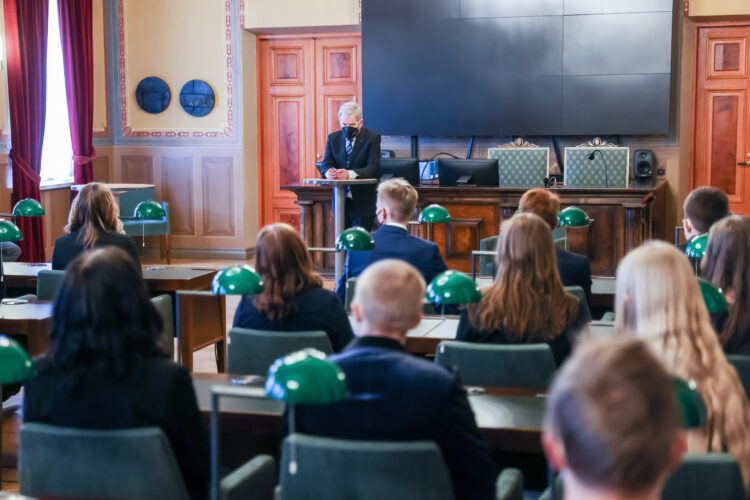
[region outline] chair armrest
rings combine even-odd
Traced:
[[[502,470],[496,482],[496,500],[523,500],[524,495],[523,482],[523,473],[518,469],[509,468]]]
[[[36,300],[38,297],[34,294],[26,294],[18,297],[14,297],[14,299],[24,300],[33,301],[31,300]]]
[[[270,455],[258,455],[222,479],[219,484],[221,500],[274,500],[274,490],[277,484],[277,475],[275,461]]]

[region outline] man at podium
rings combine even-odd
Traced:
[[[343,104],[339,109],[338,116],[342,129],[328,135],[324,159],[318,167],[321,174],[328,179],[342,180],[362,178],[378,179],[379,175],[379,168],[381,149],[381,136],[363,127],[362,108],[354,101]],[[375,220],[376,184],[358,186],[350,186],[347,190],[345,206],[345,227],[360,226],[371,232]]]

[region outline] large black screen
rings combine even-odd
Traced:
[[[383,134],[396,135],[602,135],[665,134],[669,132],[672,13],[672,0],[362,0],[363,102],[367,126]]]

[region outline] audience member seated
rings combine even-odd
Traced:
[[[353,337],[351,326],[343,306],[334,293],[322,287],[322,278],[314,270],[312,260],[304,243],[293,227],[278,222],[264,227],[258,235],[256,245],[256,269],[264,281],[264,292],[258,295],[242,297],[234,318],[234,327],[278,331],[326,331],[334,351],[340,352]]]
[[[584,291],[588,304],[591,305],[591,273],[588,258],[582,255],[560,249],[556,247],[557,267],[564,286],[580,286]],[[559,225],[558,215],[560,211],[559,197],[548,189],[530,189],[521,197],[518,209],[520,213],[532,213],[541,217],[549,226],[552,231]]]
[[[737,354],[750,355],[750,218],[739,216],[728,216],[711,226],[708,245],[702,261],[702,275],[722,290],[731,307],[723,325],[719,329],[721,343],[726,354]]]
[[[21,255],[22,251],[19,246],[12,242],[0,242],[0,247],[2,250],[2,262],[13,262],[17,260]]]
[[[111,191],[106,185],[98,183],[90,183],[83,187],[73,201],[69,215],[68,223],[65,227],[66,234],[56,240],[52,258],[52,269],[63,270],[81,254],[93,248],[99,248],[107,246],[117,246],[128,253],[140,269],[140,260],[133,240],[124,233],[122,222],[118,219],[119,209],[117,203]]]
[[[703,186],[695,189],[689,193],[684,202],[683,207],[684,216],[683,223],[685,238],[688,242],[695,237],[704,234],[708,233],[712,225],[724,217],[730,215],[728,198],[726,194],[718,188],[709,186]],[[683,253],[686,250],[687,242],[678,246]]]
[[[479,433],[465,391],[455,375],[439,365],[408,355],[404,350],[406,332],[420,323],[425,286],[423,278],[414,267],[400,260],[387,259],[376,263],[367,268],[359,278],[352,305],[357,337],[344,352],[329,358],[339,365],[346,375],[351,398],[344,402],[331,405],[298,406],[296,410],[296,430],[301,433],[347,439],[398,441],[428,440],[436,442],[440,448],[449,471],[456,499],[466,500],[494,498],[495,470],[488,450]]]
[[[150,301],[140,271],[131,257],[119,248],[104,248],[88,252],[71,263],[61,284],[53,309],[53,324],[48,353],[36,360],[37,376],[25,383],[23,421],[86,429],[119,429],[152,426],[161,427],[169,440],[191,497],[195,499],[207,497],[209,480],[208,437],[198,407],[190,375],[186,369],[166,358],[156,343],[162,327],[161,317]]]
[[[585,324],[584,309],[575,297],[564,290],[558,271],[552,235],[547,223],[536,215],[527,213],[517,215],[501,223],[496,258],[497,274],[492,284],[482,289],[482,297],[480,303],[472,304],[462,311],[455,340],[488,343],[548,343],[559,367],[570,352],[574,337]]]
[[[564,498],[577,500],[624,499],[658,500],[670,474],[680,463],[686,447],[685,436],[680,430],[680,411],[671,378],[645,344],[634,340],[590,341],[579,347],[557,376],[548,399],[543,436],[543,445],[551,468],[562,472]]]
[[[413,217],[416,209],[418,196],[417,192],[408,182],[401,178],[394,178],[379,184],[377,192],[376,217],[381,227],[371,234],[376,243],[374,250],[348,251],[343,273],[336,286],[336,293],[344,303],[347,277],[358,277],[368,265],[383,259],[400,259],[416,267],[428,283],[437,275],[448,269],[436,244],[410,235],[407,228],[408,223]]]
[[[742,385],[734,368],[728,363],[712,325],[696,279],[690,269],[689,260],[677,248],[664,242],[651,241],[630,252],[618,266],[615,304],[616,328],[647,342],[670,373],[689,381],[694,381],[705,402],[707,410],[707,424],[704,428],[690,431],[688,438],[688,451],[692,453],[727,451],[733,455],[741,469],[746,488],[750,485],[750,407]]]

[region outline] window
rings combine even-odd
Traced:
[[[68,111],[59,21],[57,0],[49,0],[47,60],[46,113],[41,165],[41,174],[42,185],[64,182],[72,182],[73,176],[72,149],[68,116]]]

